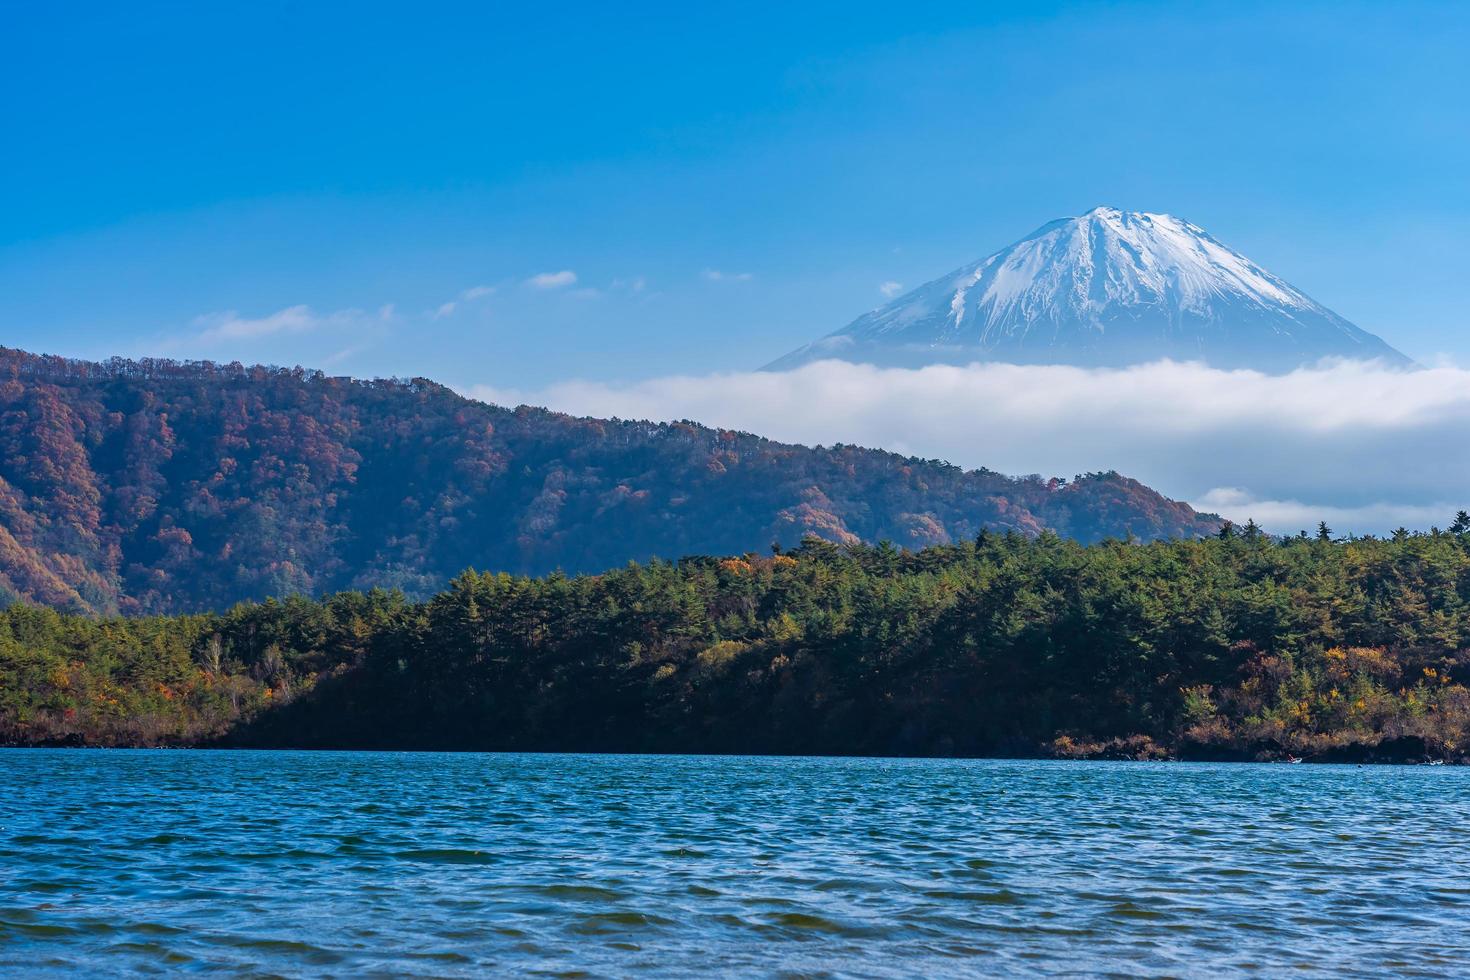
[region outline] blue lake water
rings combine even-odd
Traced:
[[[191,971],[319,976],[524,974],[941,976],[1005,973],[1466,975],[1470,965],[1470,769],[977,761],[366,753],[3,750],[0,765],[0,972],[29,975]]]

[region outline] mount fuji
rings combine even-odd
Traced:
[[[1275,374],[1327,358],[1380,361],[1397,366],[1411,365],[1409,358],[1186,221],[1172,216],[1099,207],[1081,216],[1054,220],[1007,248],[924,285],[863,316],[846,327],[773,362],[765,370],[786,370],[823,358],[906,367],[937,363],[963,364],[976,361],[1093,366],[1121,366],[1163,359],[1203,361],[1220,368],[1251,368]]]

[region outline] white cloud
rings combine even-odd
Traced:
[[[707,281],[715,282],[726,281],[750,281],[754,276],[748,272],[735,273],[725,272],[717,269],[707,268],[702,272],[702,277]]]
[[[1250,519],[1278,533],[1291,533],[1292,529],[1314,531],[1319,521],[1324,521],[1338,534],[1352,530],[1368,530],[1383,532],[1400,526],[1417,529],[1448,525],[1463,503],[1441,502],[1428,505],[1402,504],[1380,501],[1354,506],[1337,506],[1323,503],[1309,504],[1296,500],[1264,500],[1238,487],[1219,487],[1209,491],[1190,503],[1198,510],[1217,513],[1241,525]]]
[[[494,286],[480,285],[465,289],[458,295],[457,299],[444,302],[437,308],[426,315],[435,320],[443,319],[453,316],[463,304],[470,303],[490,295],[496,291]]]
[[[618,278],[613,280],[611,284],[612,288],[625,290],[632,293],[642,293],[646,287],[646,279],[642,276],[636,276],[628,279]]]
[[[1470,427],[1470,371],[1446,366],[1408,372],[1348,361],[1278,376],[1165,362],[1124,369],[1089,369],[1055,366],[979,365],[898,370],[828,361],[789,372],[666,377],[623,385],[571,381],[532,392],[478,388],[470,394],[492,401],[543,405],[581,415],[663,419],[687,418],[805,444],[856,443],[1013,473],[1071,474],[1113,468],[1172,495],[1288,534],[1323,519],[1341,532],[1381,533],[1396,526],[1444,526],[1459,507],[1470,507],[1470,454],[1461,450]]]
[[[194,326],[203,328],[197,339],[204,341],[249,340],[282,333],[303,333],[348,322],[362,316],[358,310],[346,310],[325,314],[316,314],[308,305],[296,305],[259,318],[247,318],[232,310],[201,315],[194,320]]]
[[[878,287],[878,291],[886,298],[891,298],[899,294],[903,289],[903,285],[896,281],[889,280],[881,283]]]
[[[371,344],[358,344],[337,350],[321,360],[322,367],[330,367],[335,366],[370,348]]]
[[[547,290],[561,288],[575,284],[579,279],[573,270],[562,270],[557,272],[544,272],[533,276],[526,280],[526,285],[533,288]]]

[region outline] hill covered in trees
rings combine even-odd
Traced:
[[[16,744],[187,745],[709,752],[1111,756],[1219,758],[1464,759],[1470,742],[1470,528],[1469,517],[1451,531],[1374,540],[1272,540],[1252,530],[1206,540],[1081,545],[1047,532],[1034,540],[1013,531],[914,552],[809,539],[792,552],[633,565],[595,576],[526,578],[465,572],[445,591],[420,604],[388,591],[242,605],[224,614],[101,620],[20,604],[0,613],[0,741]]]
[[[383,587],[425,597],[468,566],[525,574],[596,572],[633,560],[792,546],[810,533],[839,544],[888,540],[911,549],[969,539],[983,528],[1035,535],[1048,528],[1083,542],[1130,535],[1142,539],[1212,534],[1219,522],[1115,473],[1091,474],[1069,481],[1014,477],[855,447],[805,448],[698,425],[575,418],[535,408],[507,409],[468,400],[430,381],[356,381],[303,370],[149,360],[88,363],[0,348],[0,604],[24,600],[77,612],[134,614],[224,609],[241,600]]]

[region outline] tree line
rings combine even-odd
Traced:
[[[611,751],[1126,757],[1381,759],[1461,758],[1470,738],[1470,518],[1461,514],[1450,530],[1337,540],[1328,528],[1284,539],[1228,525],[1210,539],[1079,543],[1050,534],[980,532],[972,541],[915,549],[809,539],[763,554],[648,562],[593,575],[528,577],[467,571],[426,601],[386,589],[241,604],[224,613],[96,619],[20,603],[0,612],[0,739],[13,744],[188,745]]]

